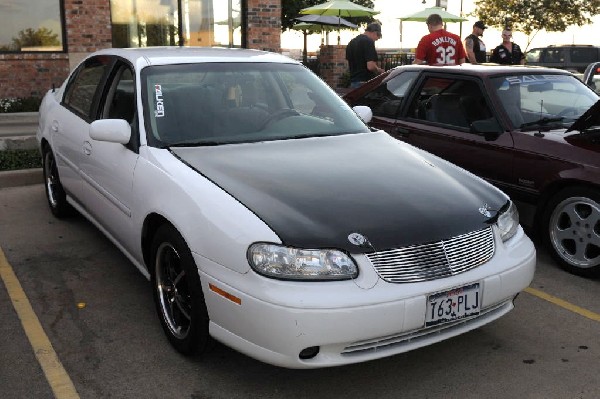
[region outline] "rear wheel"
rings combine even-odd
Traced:
[[[44,185],[48,204],[51,211],[57,218],[62,218],[73,214],[74,210],[70,204],[66,201],[66,194],[60,180],[54,154],[49,146],[45,146],[42,152],[43,162]]]
[[[200,354],[206,351],[213,344],[208,332],[209,319],[198,272],[190,250],[179,232],[170,225],[163,225],[158,230],[154,238],[152,246],[152,282],[155,305],[163,328],[171,344],[181,353],[187,355]]]
[[[551,250],[553,256],[565,270],[574,274],[585,276],[593,276],[600,275],[600,190],[585,188],[568,188],[558,193],[550,202],[546,210],[544,220],[545,232],[544,236],[547,247]]]

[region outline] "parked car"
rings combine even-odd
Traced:
[[[593,90],[600,95],[600,62],[596,62],[588,65],[588,66],[584,72],[583,78],[583,82],[589,86]]]
[[[299,63],[281,55],[241,49],[192,48],[105,49],[86,58],[59,89],[48,93],[41,104],[38,137],[42,155],[48,205],[55,216],[64,217],[74,208],[96,225],[152,283],[158,316],[171,345],[184,354],[204,352],[213,338],[254,358],[287,368],[310,368],[348,364],[392,355],[437,342],[489,323],[512,310],[514,297],[532,281],[535,265],[535,247],[519,225],[517,209],[504,193],[455,165],[392,138],[383,131],[371,131],[335,92]]]
[[[513,66],[481,66],[465,65],[453,67],[403,66],[387,72],[358,89],[347,94],[344,98],[352,105],[369,106],[372,110],[371,126],[385,130],[394,137],[446,159],[486,179],[520,202],[520,213],[532,216],[523,223],[534,227],[561,266],[570,272],[582,275],[597,275],[600,271],[600,130],[598,95],[569,72],[553,69]]]
[[[526,63],[529,65],[541,66],[564,69],[576,73],[583,73],[586,67],[591,63],[600,61],[600,47],[589,45],[563,45],[557,46],[553,45],[546,47],[538,48],[534,48],[526,52]]]

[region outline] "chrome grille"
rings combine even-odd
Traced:
[[[492,227],[461,235],[445,240],[421,245],[417,245],[377,252],[367,255],[381,278],[388,282],[397,283],[402,283],[432,280],[458,274],[472,269],[486,262],[493,256],[495,249]]]

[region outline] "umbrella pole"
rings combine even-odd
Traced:
[[[307,37],[308,33],[307,30],[303,30],[303,39],[304,43],[303,54],[303,61],[304,65],[307,65]]]

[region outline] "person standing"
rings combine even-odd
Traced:
[[[357,36],[350,41],[346,48],[346,59],[349,65],[351,88],[355,88],[359,87],[367,81],[384,72],[384,70],[378,66],[378,55],[375,48],[375,42],[382,37],[381,26],[376,23],[372,23],[367,26],[364,33]]]
[[[502,32],[502,43],[494,49],[490,58],[490,62],[506,65],[524,65],[525,61],[525,57],[519,45],[513,42],[512,41],[512,30],[509,28],[505,28]]]
[[[466,37],[464,44],[467,56],[468,62],[475,64],[482,63],[486,62],[486,47],[484,42],[479,38],[483,36],[484,30],[488,27],[481,21],[477,21],[473,26],[473,30],[471,34]]]
[[[430,33],[421,38],[416,49],[414,64],[425,64],[438,66],[447,65],[459,65],[465,62],[466,54],[459,36],[446,31],[443,26],[443,18],[438,14],[430,14],[426,21],[427,27]]]

